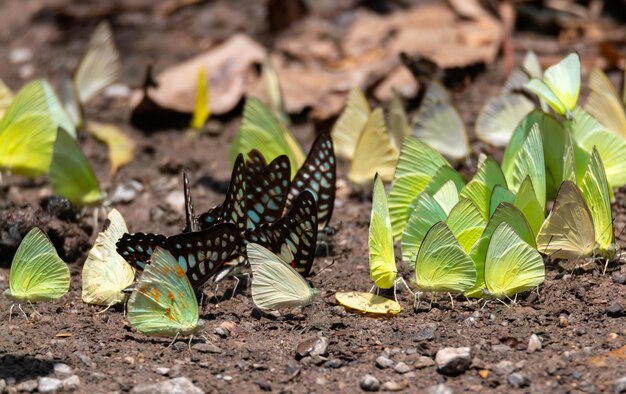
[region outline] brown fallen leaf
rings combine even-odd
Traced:
[[[210,99],[212,113],[219,115],[231,111],[239,102],[249,87],[257,81],[258,77],[254,65],[262,62],[266,55],[265,49],[245,34],[238,34],[233,36],[225,42],[204,53],[184,62],[166,69],[156,77],[157,87],[148,90],[148,94],[151,100],[162,107],[185,113],[192,113],[195,105],[197,76],[200,68],[205,67],[209,81]],[[136,106],[144,95],[139,91],[134,94],[132,101]]]
[[[615,362],[615,360],[626,360],[626,345],[611,351],[603,355],[593,357],[588,360],[588,364],[601,367],[606,367],[610,363]]]

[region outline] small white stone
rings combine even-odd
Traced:
[[[439,350],[436,355],[435,359],[439,372],[446,375],[458,375],[466,371],[471,366],[471,349],[468,347],[462,347],[458,348],[444,348]]]
[[[33,55],[33,53],[29,48],[21,47],[22,48],[17,48],[10,51],[9,58],[10,62],[15,64],[28,62],[32,59]]]
[[[62,387],[62,381],[59,379],[47,377],[40,377],[38,384],[38,391],[41,393],[53,393],[59,391]]]
[[[73,372],[72,369],[69,365],[62,363],[55,363],[53,367],[55,373],[60,374],[64,374],[68,375],[72,373]]]
[[[527,352],[532,353],[536,351],[538,351],[542,349],[542,344],[541,340],[536,334],[532,334],[529,339],[527,350]]]
[[[80,379],[77,375],[73,375],[64,379],[62,382],[64,391],[70,391],[77,390],[80,386]]]

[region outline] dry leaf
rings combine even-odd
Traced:
[[[262,62],[266,55],[266,50],[245,34],[237,34],[222,44],[206,52],[180,64],[168,68],[158,75],[156,79],[158,87],[148,91],[149,97],[161,107],[187,113],[193,112],[195,106],[196,88],[198,71],[202,66],[206,69],[209,85],[211,108],[212,113],[220,115],[231,111],[239,102],[246,92],[247,88],[255,83],[258,78],[254,65]],[[133,102],[138,103],[142,96],[142,92],[137,92]]]
[[[599,356],[594,357],[589,359],[588,363],[595,366],[605,367],[609,364],[606,363],[612,363],[616,360],[626,360],[626,345],[611,351],[606,354]]]

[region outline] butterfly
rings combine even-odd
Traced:
[[[418,290],[426,292],[463,292],[473,286],[476,280],[476,270],[473,260],[465,252],[456,239],[454,235],[444,222],[438,222],[430,228],[420,246],[415,262],[415,271]]]
[[[387,130],[382,109],[371,111],[364,95],[356,86],[350,91],[346,106],[342,113],[333,127],[331,133],[337,156],[351,161],[348,179],[353,183],[360,186],[370,183],[376,172],[385,181],[391,180],[398,157],[398,153]]]
[[[505,223],[509,225],[524,242],[534,249],[537,248],[533,231],[526,220],[523,213],[515,206],[509,203],[503,202],[498,205],[491,216],[479,239],[474,244],[471,248],[469,254],[473,261],[477,272],[475,284],[464,292],[467,297],[482,297],[485,286],[485,265],[487,253],[491,240],[496,229],[501,223]]]
[[[5,81],[0,80],[0,119],[1,119],[13,100],[14,99],[14,95],[10,88],[3,82]]]
[[[532,52],[528,52],[525,57],[522,66],[516,68],[512,71],[498,95],[489,99],[481,109],[476,120],[475,129],[476,136],[481,140],[495,146],[502,147],[506,146],[519,122],[535,108],[535,104],[525,96],[526,90],[523,86],[533,77],[541,78],[542,74],[536,55]],[[533,70],[538,70],[538,74],[533,75]]]
[[[625,139],[626,137],[626,89],[622,89],[622,97],[620,98],[616,90],[604,72],[599,67],[593,67],[590,73],[589,80],[590,93],[584,108],[609,130]]]
[[[280,255],[275,254],[266,248],[256,243],[249,243],[246,247],[246,253],[252,269],[252,283],[251,287],[253,300],[256,306],[262,309],[274,309],[300,307],[312,304],[318,295],[318,290],[311,287],[303,277],[290,264],[293,259],[289,246],[283,244]]]
[[[128,231],[124,219],[116,209],[112,209],[109,213],[103,227],[103,231],[99,233],[93,246],[89,253],[83,266],[82,277],[82,299],[85,303],[106,306],[124,302],[127,296],[122,291],[133,283],[135,274],[133,268],[116,252],[115,243]]]
[[[285,109],[284,100],[277,72],[272,63],[269,57],[263,61],[261,68],[261,77],[264,83],[265,89],[267,95],[268,105],[271,111],[280,122],[286,126],[290,126],[290,119]]]
[[[534,93],[541,99],[545,100],[549,105],[557,114],[569,117],[571,116],[571,112],[576,107],[580,91],[581,83],[581,69],[580,56],[576,53],[571,53],[558,63],[550,67],[545,71],[542,79],[538,78],[531,79],[525,86],[528,90]]]
[[[536,249],[523,240],[507,222],[499,224],[491,237],[486,255],[484,270],[485,296],[499,298],[509,297],[521,292],[529,290],[538,286],[545,280],[545,268],[543,259]]]
[[[64,105],[74,124],[82,126],[84,122],[83,105],[103,89],[115,82],[121,76],[121,64],[120,55],[114,43],[111,28],[107,21],[99,23],[90,38],[87,50],[80,61],[71,79],[65,78],[62,88]]]
[[[262,153],[266,160],[270,161],[281,155],[285,154],[288,156],[291,168],[291,176],[295,176],[296,171],[304,161],[304,155],[294,136],[285,125],[281,123],[261,101],[255,98],[248,98],[244,108],[242,124],[238,133],[233,140],[229,154],[231,162],[235,163],[239,154],[246,155],[250,151],[257,148]]]
[[[389,126],[389,131],[393,139],[396,150],[400,151],[405,138],[411,134],[411,129],[409,125],[407,115],[401,97],[393,90],[388,110],[388,117],[387,121]]]
[[[334,295],[338,303],[343,306],[349,311],[362,314],[369,316],[380,316],[384,317],[389,316],[394,316],[398,314],[402,311],[401,305],[396,301],[372,293],[356,292],[338,292]]]
[[[575,180],[575,142],[570,132],[563,126],[561,121],[551,115],[539,110],[533,110],[521,120],[513,133],[504,153],[501,168],[509,180],[515,170],[517,157],[527,141],[528,135],[537,123],[542,140],[545,170],[546,186],[546,199],[552,200],[561,184],[565,180]]]
[[[463,159],[469,155],[470,151],[468,136],[463,121],[455,108],[453,107],[450,96],[443,85],[437,82],[432,82],[428,87],[419,109],[413,118],[412,123],[412,135],[418,138],[444,155],[454,160],[459,160]]]
[[[389,194],[389,212],[394,237],[399,237],[402,233],[409,217],[409,206],[421,192],[425,189],[432,179],[442,166],[450,167],[450,165],[442,155],[415,137],[409,135],[405,140],[398,160],[391,188]]]
[[[245,243],[256,243],[268,248],[275,253],[280,253],[283,244],[287,245],[293,257],[290,262],[293,268],[304,277],[310,274],[314,260],[318,231],[316,203],[312,193],[307,190],[299,194],[290,210],[284,217],[273,223],[265,223],[253,229],[247,231],[241,236]]]
[[[195,104],[190,125],[191,129],[200,130],[204,126],[211,113],[209,102],[210,97],[209,92],[209,84],[206,75],[206,71],[204,67],[200,67],[198,73]]]
[[[144,335],[153,336],[165,336],[192,335],[200,326],[198,304],[191,281],[175,257],[165,249],[158,246],[152,255],[151,262],[146,268],[135,290],[130,297],[128,304],[128,319],[132,326]]]
[[[486,220],[490,217],[491,199],[494,188],[499,185],[508,190],[506,179],[500,167],[492,157],[482,154],[479,157],[477,170],[470,182],[461,190],[460,197],[469,199],[474,203]]]
[[[51,242],[42,230],[35,227],[29,231],[20,244],[12,261],[9,280],[9,289],[5,290],[4,294],[18,303],[23,302],[31,303],[56,300],[68,292],[70,283],[70,272],[66,263],[60,258]]]
[[[285,205],[285,210],[290,209],[297,196],[307,189],[314,195],[317,205],[318,225],[319,229],[324,229],[329,223],[334,209],[336,174],[336,162],[332,138],[328,132],[318,134],[305,161],[294,177],[287,195]]]
[[[469,253],[471,249],[476,243],[481,236],[487,222],[476,205],[470,199],[461,199],[452,209],[445,221],[451,231],[454,235],[459,244],[466,253]]]
[[[23,87],[11,102],[0,121],[0,169],[5,169],[17,174],[31,177],[41,175],[48,171],[52,157],[58,127],[65,129],[75,136],[75,131],[69,119],[62,109],[51,87],[46,81],[36,80]]]
[[[101,190],[97,179],[91,167],[76,140],[69,135],[65,130],[59,128],[54,146],[54,149],[49,171],[50,182],[54,193],[58,195],[66,198],[72,203],[79,206],[98,205],[106,195]]]
[[[595,146],[598,151],[604,164],[606,173],[607,180],[612,188],[617,188],[626,184],[626,140],[622,135],[610,130],[582,108],[578,107],[574,109],[572,120],[565,122],[567,131],[570,130],[576,142],[585,152],[585,156],[589,155]]]
[[[374,182],[373,198],[368,240],[370,275],[373,280],[376,287],[384,289],[388,289],[395,285],[398,272],[395,259],[391,224],[387,199],[381,177],[376,176]]]
[[[586,171],[580,182],[580,189],[573,183],[569,181],[564,182],[559,190],[553,209],[541,228],[537,237],[538,250],[553,257],[568,260],[589,257],[596,253],[608,260],[613,259],[617,253],[610,202],[610,193],[603,166],[598,151],[594,149],[588,163]]]
[[[134,234],[124,234],[116,244],[117,251],[127,262],[136,269],[142,271],[152,263],[152,256],[157,247],[169,251],[176,260],[178,265],[187,276],[194,290],[198,290],[222,268],[225,263],[237,257],[237,248],[240,243],[240,233],[233,223],[221,223],[205,230],[183,233],[168,237],[162,235],[138,233]]]

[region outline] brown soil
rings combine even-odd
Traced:
[[[311,280],[322,295],[313,307],[276,316],[257,313],[247,289],[230,298],[233,282],[225,283],[205,306],[201,317],[207,321],[203,333],[216,348],[200,347],[188,352],[187,342],[148,338],[131,329],[120,307],[101,313],[102,308],[86,305],[80,299],[80,275],[85,254],[95,236],[90,213],[82,217],[55,201],[43,203],[41,197],[50,193],[46,181],[29,182],[10,176],[0,188],[0,290],[8,286],[9,261],[20,235],[36,224],[46,229],[72,270],[72,290],[58,302],[36,304],[37,315],[26,305],[29,321],[20,312],[8,321],[9,300],[0,296],[0,377],[13,385],[42,376],[54,376],[53,363],[66,362],[81,379],[80,392],[130,391],[135,385],[165,380],[155,368],[170,367],[170,376],[185,376],[207,392],[234,392],[360,392],[359,379],[369,373],[383,382],[393,381],[412,393],[443,382],[455,392],[472,391],[514,392],[612,392],[614,380],[626,374],[626,312],[612,311],[626,305],[626,287],[618,283],[626,271],[623,262],[609,266],[605,276],[600,268],[572,273],[550,265],[538,298],[534,292],[514,305],[471,303],[458,299],[452,307],[448,298],[435,299],[432,309],[412,313],[412,299],[406,292],[399,295],[405,311],[393,319],[374,319],[346,313],[334,303],[335,291],[368,290],[372,284],[368,274],[367,237],[369,198],[347,197],[337,200],[332,224],[341,227],[334,239],[334,256],[316,259],[315,271],[334,263]],[[87,137],[82,145],[109,194],[115,187],[136,179],[144,188],[131,203],[114,205],[123,213],[131,230],[176,234],[182,227],[182,215],[164,202],[172,191],[181,191],[180,169],[189,168],[197,210],[202,211],[221,201],[230,172],[227,149],[239,122],[238,116],[214,121],[218,136],[206,134],[193,140],[178,129],[147,135],[127,125],[128,110],[113,100],[89,107],[92,118],[117,123],[139,143],[137,159],[110,180],[105,149]],[[258,17],[258,6],[248,6],[248,2],[214,2],[181,9],[168,19],[156,20],[143,10],[152,1],[131,1],[137,9],[106,17],[112,19],[125,66],[123,82],[138,86],[146,61],[158,59],[158,68],[173,64],[199,51],[202,37],[223,38],[230,32],[241,30],[269,38],[261,22],[246,23]],[[78,57],[98,17],[89,15],[76,20],[60,11],[26,12],[38,2],[10,0],[0,5],[4,27],[0,27],[0,58],[7,59],[10,49],[25,46],[34,51],[35,75],[50,77],[55,84],[64,56]],[[470,127],[484,99],[497,91],[503,78],[499,65],[494,65],[455,96],[462,115]],[[432,366],[412,368],[419,356],[433,357],[440,348],[470,346],[474,365],[458,377],[445,377]],[[326,355],[296,359],[297,344],[319,335],[330,341]],[[512,362],[516,371],[530,378],[530,387],[513,389],[497,364],[504,359]],[[622,247],[625,243],[626,189],[616,193],[615,226]],[[383,353],[396,363],[403,361],[411,367],[407,375],[376,367],[375,359]],[[16,65],[0,62],[0,77],[15,89],[21,85]],[[294,128],[297,137],[306,147],[313,141],[313,126],[305,123]],[[205,21],[215,12],[228,10],[239,18],[217,24]],[[535,333],[543,340],[543,350],[526,352],[529,337]],[[521,37],[524,43],[546,38]],[[344,179],[346,166],[339,168],[339,176]],[[463,169],[475,166],[475,156]],[[405,278],[410,278],[409,269],[402,268]],[[66,1],[53,2],[67,8]],[[194,339],[193,347],[205,341]],[[215,27],[202,30],[205,23]],[[476,142],[476,151],[484,147]]]

